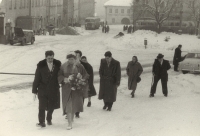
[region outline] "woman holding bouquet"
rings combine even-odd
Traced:
[[[67,56],[67,62],[66,62],[62,65],[58,74],[58,80],[59,82],[62,86],[62,97],[63,109],[63,113],[64,115],[67,114],[68,120],[68,125],[67,129],[69,130],[72,129],[72,124],[74,116],[74,113],[79,112],[83,112],[83,98],[88,96],[87,95],[86,82],[89,77],[89,76],[82,65],[80,63],[76,63],[76,55],[74,52],[70,52]]]

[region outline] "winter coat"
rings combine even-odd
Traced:
[[[181,49],[177,47],[175,50],[173,61],[173,65],[177,65],[182,59],[181,54]]]
[[[140,63],[138,62],[133,63],[133,61],[130,61],[127,66],[126,70],[128,77],[128,89],[131,90],[136,90],[137,83],[137,79],[141,74],[143,71],[143,69]]]
[[[73,74],[77,75],[79,72],[82,76],[82,78],[87,80],[89,77],[89,76],[86,71],[82,64],[78,63],[76,63],[73,65],[72,65],[67,62],[65,62],[61,67],[59,72],[58,75],[58,80],[62,87],[62,100],[63,110],[63,114],[65,114],[68,112],[74,112],[72,113],[79,112],[83,112],[83,99],[87,97],[88,95],[88,87],[87,85],[82,88],[81,87],[81,91],[72,91],[71,88],[71,84],[69,83],[64,84],[64,78],[68,78],[69,76]]]
[[[54,59],[53,61],[53,65],[52,72],[49,70],[46,59],[44,59],[38,63],[37,68],[35,73],[35,77],[32,88],[32,93],[37,94],[40,102],[39,103],[39,109],[43,109],[48,110],[56,109],[60,108],[60,96],[58,80],[57,79],[59,69],[60,71],[61,62],[58,60]]]
[[[132,26],[129,26],[128,28],[128,32],[126,33],[131,33],[132,31]]]
[[[155,59],[153,66],[152,73],[153,71],[154,76],[157,76],[165,80],[168,80],[168,75],[167,71],[171,68],[170,64],[168,60],[164,60],[163,58],[163,62],[161,66],[161,63],[157,60],[159,59]]]
[[[88,83],[89,87],[88,97],[89,95],[89,97],[94,96],[96,95],[96,91],[94,86],[93,83],[94,79],[93,68],[89,63],[85,63],[81,61],[81,65],[82,64],[89,75]]]
[[[123,29],[124,32],[126,30],[126,26],[124,24]]]
[[[117,92],[117,88],[120,84],[121,76],[121,70],[120,63],[116,60],[112,58],[112,59],[109,66],[108,65],[106,59],[101,59],[100,69],[99,70],[100,80],[100,84],[99,97],[97,97],[101,100],[102,99],[106,102],[115,102],[116,100]]]

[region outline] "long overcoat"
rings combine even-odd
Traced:
[[[73,112],[71,113],[79,112],[83,112],[83,99],[87,97],[88,97],[88,86],[84,86],[81,90],[82,91],[72,91],[71,88],[71,84],[69,83],[64,84],[64,78],[68,78],[70,75],[75,74],[75,75],[79,73],[84,77],[81,78],[88,80],[89,76],[86,71],[82,64],[78,63],[76,63],[73,65],[69,64],[69,62],[67,62],[62,65],[58,74],[58,80],[62,87],[62,97],[63,115],[64,115],[68,112]]]
[[[128,77],[128,89],[131,90],[136,90],[137,84],[137,79],[141,74],[143,71],[143,69],[140,63],[139,62],[135,62],[135,63],[132,61],[130,61],[127,66],[126,70]]]
[[[96,95],[96,91],[93,83],[94,79],[93,68],[89,63],[86,63],[81,61],[81,65],[82,64],[89,75],[88,83],[89,87],[88,95],[89,97],[94,96]]]
[[[173,65],[178,65],[178,64],[181,60],[182,59],[181,56],[181,49],[177,47],[175,50],[174,55],[173,61]]]
[[[163,62],[161,66],[161,63],[157,60],[159,59],[155,59],[153,66],[152,72],[154,75],[155,76],[159,77],[164,80],[168,81],[168,75],[167,71],[171,68],[170,64],[168,60],[164,60],[163,58]]]
[[[36,94],[38,95],[39,103],[39,109],[50,110],[56,109],[60,108],[60,96],[58,80],[57,79],[59,69],[60,71],[61,62],[58,60],[54,59],[53,62],[53,66],[52,71],[49,70],[46,59],[41,61],[40,61],[37,66],[36,72],[35,73],[35,77],[32,88],[32,93]]]
[[[120,62],[112,58],[112,59],[109,66],[108,65],[106,59],[101,59],[101,62],[99,71],[100,79],[100,87],[99,94],[98,98],[101,100],[102,99],[106,102],[115,102],[116,100],[117,92],[117,88],[120,84],[121,76],[121,71]]]

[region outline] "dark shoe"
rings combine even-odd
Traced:
[[[44,123],[37,123],[36,126],[39,127],[46,127],[46,124]]]
[[[52,125],[52,122],[51,121],[47,121],[48,126],[49,125]]]
[[[91,102],[88,102],[87,107],[91,107]]]
[[[133,93],[131,98],[134,98],[135,97]]]
[[[166,97],[169,95],[165,94],[163,95]]]
[[[111,108],[108,108],[107,111],[111,111]]]
[[[76,113],[75,112],[75,117],[78,118],[80,118],[79,113],[80,112]]]
[[[150,94],[149,97],[154,97],[154,94]]]
[[[103,108],[105,111],[107,107],[105,104]]]

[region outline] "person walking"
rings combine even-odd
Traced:
[[[88,102],[87,107],[91,107],[91,97],[96,95],[96,91],[93,83],[94,79],[93,68],[88,62],[86,56],[82,56],[81,59],[81,63],[84,67],[89,75],[88,84],[89,84],[88,97]]]
[[[76,50],[76,51],[74,51],[76,55],[76,63],[80,63],[81,65],[83,65],[84,69],[86,70],[85,65],[88,65],[86,64],[84,65],[82,64],[83,62],[81,61],[82,53],[80,50]],[[76,118],[80,118],[80,112],[76,112],[75,115]],[[85,90],[85,92],[88,92],[89,91],[89,87],[88,84],[86,85],[87,87],[84,88],[88,90]],[[84,100],[86,98],[89,96],[83,98],[83,104],[84,104]],[[84,96],[86,96],[86,94]],[[87,72],[87,71],[86,71]],[[88,73],[87,73],[88,74]],[[88,93],[87,93],[88,94]]]
[[[173,59],[174,71],[178,72],[178,68],[179,62],[183,61],[182,60],[181,54],[182,50],[181,52],[182,45],[178,45],[178,46],[175,50]]]
[[[37,126],[40,127],[46,127],[45,120],[45,109],[47,112],[47,118],[46,116],[47,123],[48,125],[52,125],[52,115],[54,110],[60,108],[60,96],[58,80],[57,79],[59,69],[60,71],[61,62],[58,60],[54,59],[54,52],[52,51],[46,51],[45,54],[45,59],[41,61],[37,64],[37,68],[35,74],[35,76],[32,88],[32,92],[34,95],[34,101],[36,98],[36,96],[38,96],[39,102],[39,111],[38,115],[39,123],[37,123]]]
[[[86,94],[85,89],[86,91],[85,86],[74,86],[74,82],[77,80],[79,75],[80,75],[81,79],[80,81],[88,81],[86,80],[90,77],[89,76],[82,65],[80,63],[76,63],[76,55],[74,52],[70,52],[67,56],[67,62],[66,62],[62,65],[58,74],[58,80],[59,82],[62,86],[62,97],[63,111],[63,115],[66,115],[67,113],[68,125],[67,129],[69,130],[72,129],[72,124],[74,116],[74,113],[79,112],[83,112],[83,98],[85,97],[84,95]],[[76,82],[75,85],[77,84]]]
[[[113,103],[114,102],[116,101],[117,93],[117,89],[120,84],[121,76],[121,71],[120,62],[112,58],[112,53],[109,51],[108,51],[104,54],[105,58],[106,59],[101,59],[100,68],[99,67],[100,82],[100,86],[98,99],[101,100],[103,99],[104,103],[104,105],[103,109],[107,109],[107,111],[111,111],[111,110]]]
[[[133,60],[129,62],[127,66],[126,70],[128,77],[128,89],[133,91],[131,92],[132,98],[134,98],[135,91],[137,86],[137,84],[139,81],[141,73],[142,75],[143,69],[141,65],[138,61],[138,60],[137,56],[133,56],[132,59]]]
[[[165,60],[163,59],[164,55],[160,54],[158,54],[157,59],[155,59],[153,66],[152,72],[153,76],[151,89],[150,93],[150,97],[154,97],[155,92],[156,94],[156,89],[158,81],[161,79],[162,89],[162,91],[165,97],[169,96],[168,95],[168,90],[167,85],[168,79],[168,75],[167,71],[171,68],[170,64],[168,60]]]

